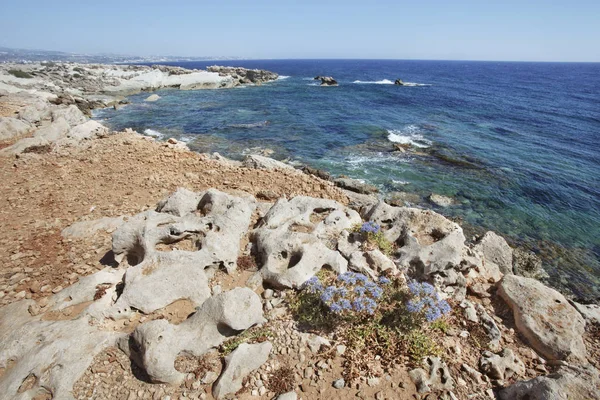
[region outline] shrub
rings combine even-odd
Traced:
[[[33,78],[33,76],[29,73],[24,71],[12,69],[7,71],[10,74],[18,78],[27,78],[25,79]]]
[[[393,243],[386,239],[380,225],[369,221],[355,226],[352,231],[361,235],[367,250],[378,248],[383,253],[389,256],[393,253],[394,247]]]
[[[220,350],[223,355],[227,355],[234,351],[239,346],[244,343],[260,343],[268,340],[269,336],[272,336],[272,332],[268,328],[264,327],[255,327],[249,329],[238,335],[226,341],[220,346]]]
[[[425,282],[421,283],[414,281],[408,283],[408,288],[412,298],[407,302],[406,307],[409,312],[419,317],[417,318],[423,318],[429,322],[433,322],[452,311],[447,301],[442,299],[432,285]]]

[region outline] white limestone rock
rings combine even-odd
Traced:
[[[585,321],[579,312],[558,292],[533,279],[512,275],[505,275],[499,283],[498,293],[502,298],[512,309],[517,329],[528,341],[531,346],[547,360],[561,360],[586,362],[586,349],[583,340],[583,336],[585,329]]]
[[[254,344],[243,343],[230,354],[225,357],[225,366],[221,375],[215,384],[212,392],[214,397],[218,400],[237,392],[242,388],[243,379],[266,362],[272,349],[272,345],[269,341],[260,343]]]
[[[185,375],[175,369],[174,364],[176,358],[182,351],[195,356],[201,356],[209,350],[219,345],[229,337],[240,331],[265,322],[262,311],[262,303],[258,295],[248,288],[237,288],[211,297],[198,308],[196,313],[179,325],[173,325],[165,320],[155,320],[139,325],[131,336],[139,352],[132,351],[132,358],[145,370],[152,381],[177,384],[183,381]]]
[[[3,141],[19,137],[28,134],[32,129],[31,125],[27,122],[15,118],[9,117],[0,117],[0,141]]]

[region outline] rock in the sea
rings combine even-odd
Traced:
[[[450,206],[454,204],[454,200],[452,198],[445,196],[437,194],[431,193],[428,198],[430,202],[437,206],[445,208]]]
[[[262,343],[252,344],[243,343],[229,355],[225,357],[225,366],[221,375],[215,385],[212,392],[215,399],[219,400],[230,394],[234,394],[239,391],[242,387],[243,380],[253,371],[257,369],[266,362],[272,349],[271,343],[267,341]]]
[[[161,98],[160,96],[156,94],[153,94],[149,96],[143,101],[150,102],[154,102],[160,99]]]
[[[321,82],[321,86],[338,86],[338,82],[332,77],[324,76],[318,76],[313,79],[315,80],[320,80]]]
[[[432,391],[445,390],[452,390],[454,386],[454,379],[451,377],[449,368],[444,361],[437,357],[427,357],[423,363],[424,368],[415,369],[410,371],[409,375],[417,387],[418,393],[424,393]]]
[[[348,190],[362,194],[373,194],[379,191],[377,187],[368,184],[355,179],[347,178],[338,178],[334,180],[335,185]]]
[[[412,206],[419,203],[421,201],[421,197],[417,194],[406,192],[401,192],[395,191],[397,192],[391,192],[386,196],[385,201],[389,205],[397,207]]]
[[[500,400],[576,400],[574,399],[596,400],[600,400],[600,376],[597,370],[590,366],[584,367],[579,367],[572,366],[568,367],[562,367],[556,372],[546,376],[540,376],[530,380],[517,382],[510,386],[499,391],[498,396]]]
[[[579,312],[566,300],[564,296],[555,290],[547,287],[537,280],[513,275],[505,275],[499,283],[498,293],[511,308],[514,316],[516,327],[534,349],[548,360],[561,360],[586,362],[586,349],[583,340],[583,336],[585,329],[585,321]]]
[[[394,83],[396,85],[403,86],[406,84],[400,79],[396,79]]]
[[[163,319],[150,321],[138,326],[132,335],[132,339],[135,345],[123,350],[132,352],[132,359],[138,363],[146,372],[152,381],[176,384],[180,383],[185,378],[185,374],[176,370],[174,364],[178,355],[183,352],[199,357],[211,349],[219,345],[235,332],[247,329],[257,324],[265,322],[262,310],[262,303],[259,296],[248,288],[237,288],[211,297],[199,307],[194,315],[178,325],[174,325]]]
[[[508,244],[505,239],[491,231],[488,231],[475,245],[473,249],[482,253],[484,257],[484,268],[487,270],[486,277],[491,278],[497,281],[501,278],[501,274],[505,275],[513,273],[513,250]]]
[[[225,75],[233,77],[239,84],[255,84],[257,85],[278,79],[278,74],[265,70],[249,69],[238,67],[212,66],[207,67],[207,71],[219,73],[221,75]]]

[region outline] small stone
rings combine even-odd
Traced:
[[[263,293],[263,298],[268,300],[269,299],[273,297],[273,290],[271,289],[266,289]]]
[[[345,345],[340,345],[336,346],[336,351],[339,356],[343,355],[345,352],[347,348]]]
[[[344,388],[345,384],[345,380],[342,378],[341,378],[334,381],[333,382],[333,387],[337,389],[341,389]]]
[[[306,379],[310,379],[313,376],[314,372],[313,368],[311,367],[306,367],[304,371],[304,376]]]
[[[372,377],[367,379],[367,383],[370,387],[374,387],[379,385],[380,381],[380,379],[376,377]]]

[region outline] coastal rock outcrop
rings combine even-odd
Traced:
[[[242,163],[245,167],[254,169],[258,169],[273,170],[279,169],[296,170],[290,165],[264,156],[258,155],[249,155],[244,158]]]
[[[249,69],[238,67],[212,66],[207,67],[207,71],[217,73],[221,76],[230,76],[239,84],[253,84],[257,85],[278,79],[279,75],[273,72],[256,69]]]
[[[473,246],[475,251],[480,251],[484,257],[485,267],[489,272],[489,277],[497,281],[504,275],[513,273],[513,250],[508,244],[505,239],[493,232],[489,231]]]
[[[361,194],[373,194],[379,192],[378,188],[374,186],[358,180],[349,178],[338,178],[333,181],[337,186],[342,188],[348,190]]]
[[[514,316],[516,327],[534,349],[549,360],[564,360],[580,362],[586,362],[586,349],[583,339],[585,328],[585,321],[578,311],[566,300],[564,296],[555,290],[547,287],[537,280],[513,275],[505,275],[498,285],[498,293],[511,308]]]
[[[12,139],[21,136],[25,135],[31,131],[32,129],[31,125],[28,123],[15,118],[7,117],[0,117],[0,141]]]
[[[394,84],[399,86],[403,86],[406,84],[400,79],[396,79],[394,83]]]

